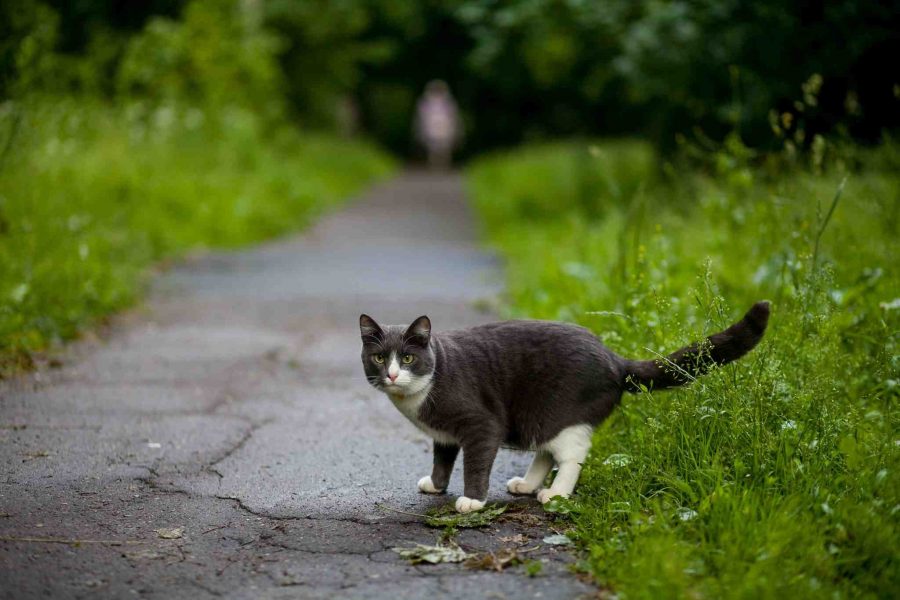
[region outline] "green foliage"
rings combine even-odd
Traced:
[[[642,131],[664,150],[673,149],[676,133],[692,135],[697,126],[717,140],[735,130],[754,147],[772,143],[766,116],[772,107],[788,108],[809,77],[818,73],[824,92],[818,103],[805,107],[805,116],[816,134],[841,126],[843,131],[872,138],[899,122],[890,114],[898,105],[893,89],[897,79],[871,67],[876,55],[897,52],[900,12],[875,1],[843,0],[816,7],[770,0],[748,3],[735,0],[708,2],[660,2],[656,0],[615,0],[608,2],[560,2],[556,0],[515,0],[498,4],[490,0],[467,0],[456,13],[475,39],[468,56],[469,69],[509,105],[487,108],[483,121],[496,138],[516,135],[507,126],[527,133],[544,128],[554,133],[590,132],[617,133]],[[498,113],[529,105],[524,120],[504,118]],[[527,103],[531,98],[541,98],[541,104]]]
[[[425,563],[429,564],[452,563],[462,562],[471,556],[453,542],[443,543],[437,545],[431,546],[419,544],[409,548],[393,548],[393,550],[399,554],[401,558],[408,560],[413,565]]]
[[[156,16],[129,34],[98,28],[86,38],[81,54],[61,51],[77,32],[70,15],[92,8],[61,5],[59,14],[41,2],[4,4],[8,37],[0,45],[0,68],[4,77],[0,91],[9,99],[0,105],[0,374],[29,364],[31,354],[59,340],[69,339],[96,319],[136,301],[149,266],[197,248],[230,247],[266,239],[304,226],[319,212],[391,170],[392,162],[377,150],[362,143],[298,131],[286,121],[284,83],[277,58],[281,43],[264,25],[261,4],[236,0],[191,0],[178,18]]]
[[[464,528],[474,528],[486,526],[490,524],[507,510],[508,505],[494,504],[487,505],[481,510],[463,514],[456,511],[452,504],[428,510],[425,521],[429,527]]]
[[[6,97],[22,98],[32,94],[42,95],[66,93],[97,96],[120,101],[140,100],[157,104],[177,102],[200,106],[208,110],[237,106],[271,118],[280,116],[285,107],[283,75],[277,59],[282,44],[278,37],[263,26],[263,14],[260,4],[231,0],[193,0],[184,7],[181,17],[154,16],[138,31],[125,33],[106,28],[97,28],[87,38],[79,52],[62,51],[60,38],[61,20],[59,14],[43,3],[25,2],[23,6],[9,8],[8,36],[0,47],[0,72],[4,77],[0,94]]]
[[[57,41],[58,16],[45,5],[27,0],[10,0],[0,5],[0,99],[20,94],[25,90],[41,85],[47,86],[48,82],[47,74],[52,68],[52,51]]]
[[[772,126],[786,113],[807,132],[799,146],[810,147],[819,134],[874,141],[900,126],[897,76],[882,67],[882,57],[900,54],[900,11],[890,4],[871,0],[836,0],[826,5],[782,2],[614,0],[601,3],[566,0],[434,0],[426,3],[397,0],[151,0],[135,3],[10,0],[0,5],[0,96],[18,95],[21,90],[74,90],[111,97],[123,95],[207,103],[250,105],[265,113],[285,109],[308,125],[366,129],[396,151],[409,152],[413,104],[429,79],[445,78],[459,98],[466,126],[468,152],[554,135],[643,135],[668,154],[678,135],[722,140],[735,131],[750,147],[770,149],[781,134],[798,144],[790,125],[773,135]]]
[[[526,147],[516,152],[517,169],[504,169],[478,168],[478,186],[502,190],[502,196],[480,206],[481,214],[486,225],[491,231],[504,228],[511,222],[526,221],[537,223],[553,222],[567,218],[572,211],[588,218],[599,218],[612,206],[619,205],[633,198],[636,193],[656,178],[656,166],[653,154],[646,143],[628,140],[601,145],[592,144],[556,144],[537,147]],[[547,182],[536,186],[534,182]],[[520,177],[524,171],[529,176]]]
[[[240,3],[233,0],[193,0],[185,9],[180,20],[154,17],[141,32],[129,40],[118,68],[116,83],[118,91],[125,96],[160,101],[184,101],[205,106],[240,106],[267,115],[279,115],[283,108],[282,75],[275,56],[280,46],[277,38],[261,27],[262,12],[252,3]]]
[[[895,145],[854,155],[861,168],[850,173],[792,168],[763,171],[750,167],[737,146],[720,150],[713,176],[679,164],[667,167],[668,176],[648,179],[637,169],[606,174],[628,192],[617,197],[600,191],[595,200],[603,211],[587,210],[570,182],[571,165],[555,176],[534,166],[581,160],[581,149],[555,145],[484,158],[470,169],[471,189],[492,241],[508,261],[509,315],[574,321],[595,330],[617,353],[635,358],[668,352],[734,321],[754,301],[767,297],[774,304],[770,329],[760,347],[734,365],[714,371],[689,388],[629,397],[597,433],[569,514],[596,579],[622,597],[890,597],[900,584],[900,449],[896,441],[900,435],[900,279],[898,230],[900,179]],[[530,198],[555,199],[556,219],[536,221],[528,217]],[[850,175],[829,221],[829,209],[844,176]],[[598,147],[613,152],[621,142]]]
[[[391,43],[377,36],[371,37],[366,34],[373,28],[373,22],[379,14],[388,18],[400,10],[401,15],[416,10],[397,0],[381,0],[377,2],[310,0],[299,2],[278,0],[264,4],[265,23],[283,40],[280,62],[286,80],[288,97],[295,110],[307,121],[319,124],[352,126],[353,115],[343,114],[341,110],[347,110],[346,103],[354,90],[358,90],[364,75],[364,67],[382,61],[392,53]],[[407,112],[403,117],[403,126],[409,128],[409,117]]]
[[[327,136],[303,134],[284,124],[271,129],[256,113],[233,108],[219,114],[177,104],[112,106],[58,98],[26,104],[5,104],[0,115],[0,141],[16,134],[15,152],[8,153],[0,172],[0,366],[26,362],[29,353],[70,337],[97,318],[131,303],[139,296],[148,267],[157,261],[204,247],[231,247],[265,239],[306,225],[315,215],[391,169],[391,161],[372,147]]]
[[[535,577],[539,576],[543,569],[543,566],[541,562],[537,560],[527,560],[522,563],[524,567],[525,572],[528,577]]]

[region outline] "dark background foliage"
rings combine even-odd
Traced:
[[[900,79],[894,61],[900,54],[900,8],[897,3],[857,0],[806,2],[715,0],[586,2],[578,0],[427,0],[419,3],[400,0],[247,0],[236,4],[246,12],[261,13],[265,29],[276,36],[285,100],[291,115],[308,125],[364,130],[398,153],[411,154],[410,117],[416,100],[427,80],[444,78],[457,95],[464,115],[468,153],[543,137],[642,134],[664,150],[673,148],[678,133],[718,140],[735,131],[749,146],[766,148],[773,144],[770,110],[803,120],[807,144],[816,133],[835,134],[870,143],[900,124]],[[8,97],[31,64],[17,64],[14,50],[24,42],[53,48],[58,54],[92,61],[90,76],[53,77],[55,84],[114,94],[116,75],[129,40],[156,17],[179,18],[188,3],[183,0],[50,0],[42,4],[19,0],[3,2],[0,93]],[[814,103],[803,105],[804,85],[815,73],[821,76]],[[41,59],[37,48],[30,60]]]

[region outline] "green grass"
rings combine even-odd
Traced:
[[[774,310],[766,339],[752,354],[680,390],[624,397],[622,406],[597,432],[569,515],[586,556],[583,567],[620,598],[872,598],[893,596],[900,587],[900,338],[900,240],[900,154],[896,145],[853,154],[861,165],[850,174],[830,222],[825,219],[845,174],[752,168],[735,156],[720,155],[714,175],[678,163],[659,172],[651,150],[638,142],[607,142],[587,151],[570,144],[535,147],[480,159],[469,170],[470,188],[490,241],[508,262],[508,315],[573,321],[591,328],[612,348],[624,356],[650,358],[657,352],[666,353],[734,321],[756,300],[769,298]]]
[[[109,106],[68,99],[47,99],[22,106],[9,103],[0,107],[0,148],[10,141],[0,169],[0,374],[28,365],[31,354],[73,336],[98,318],[133,303],[140,295],[149,266],[199,248],[236,247],[301,228],[322,211],[392,170],[393,162],[373,146],[328,136],[302,133],[286,124],[268,125],[252,113],[235,110],[216,113],[185,107]]]

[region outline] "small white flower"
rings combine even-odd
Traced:
[[[682,521],[689,521],[699,516],[698,512],[686,507],[681,507],[676,510],[676,516]]]

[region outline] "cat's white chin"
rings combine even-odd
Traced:
[[[422,477],[418,482],[418,490],[424,493],[435,494],[439,494],[443,493],[444,489],[439,489],[435,487],[432,480],[430,476]]]
[[[463,496],[458,498],[457,499],[455,505],[457,512],[462,513],[467,513],[480,510],[485,506],[485,502]]]

